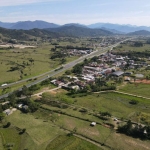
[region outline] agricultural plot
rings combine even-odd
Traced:
[[[137,83],[136,82],[132,84],[128,84],[119,88],[119,92],[120,91],[132,94],[141,96],[150,98],[150,91],[149,93],[150,89],[150,84],[147,84]]]
[[[50,59],[52,55],[51,47],[52,48],[56,47],[55,46],[50,44],[51,43],[45,43],[40,45],[36,48],[29,48],[21,49],[17,48],[9,49],[1,49],[0,52],[0,65],[1,75],[0,84],[14,82],[19,80],[24,79],[38,75],[54,69],[62,65],[62,60],[58,58],[54,59]],[[66,57],[64,63],[67,63],[74,60],[78,58],[80,56],[72,56],[70,57]],[[65,42],[64,44],[61,45],[65,45]]]
[[[73,136],[69,137],[70,136],[59,136],[51,142],[47,147],[46,150],[59,150],[57,149],[64,150],[100,150],[102,149],[88,142]]]
[[[150,101],[146,99],[142,98],[138,98],[133,96],[111,92],[107,92],[105,93],[91,93],[87,94],[83,93],[79,94],[69,95],[61,93],[57,95],[56,94],[56,99],[69,104],[73,104],[87,109],[92,111],[101,112],[108,112],[112,114],[113,116],[126,119],[131,119],[131,117],[133,121],[142,122],[144,122],[137,117],[139,112],[144,112],[142,113],[150,114],[149,110],[150,108]],[[146,125],[150,120],[149,116],[145,121]],[[133,104],[132,101],[134,102],[135,100],[136,104]]]
[[[135,47],[130,45],[132,44],[122,44],[115,48],[115,51],[119,51],[117,52],[122,51],[131,51],[140,52],[145,51],[150,49],[150,44],[145,44],[141,47]]]
[[[9,128],[3,129],[1,127],[0,131],[1,139],[0,149],[2,150],[7,149],[16,150],[20,149],[19,150],[29,149],[27,148],[31,149],[34,149],[35,145],[33,141],[28,134],[25,133],[21,135],[20,133],[19,135],[19,131],[14,127]]]

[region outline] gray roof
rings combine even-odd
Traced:
[[[112,75],[116,76],[120,76],[124,74],[124,72],[122,71],[115,71],[117,72],[113,72]]]

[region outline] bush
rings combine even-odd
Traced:
[[[136,100],[131,100],[129,103],[133,105],[139,104],[138,103],[138,101]]]

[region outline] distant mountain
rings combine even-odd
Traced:
[[[12,23],[0,22],[0,27],[5,28],[10,28],[17,23]]]
[[[43,38],[53,38],[60,37],[65,36],[59,33],[55,33],[50,31],[42,30],[44,29],[39,29],[23,30],[19,30],[9,29],[1,28],[0,26],[0,35],[2,35],[2,38],[5,39],[9,39],[24,40],[28,40],[33,39],[38,37]]]
[[[114,29],[110,29],[103,27],[101,28],[99,29],[101,29],[109,31],[115,34],[125,34],[125,33]]]
[[[82,24],[76,23],[68,23],[70,24],[66,24],[62,26],[69,26],[67,27],[72,26],[80,27],[89,28],[87,26]]]
[[[141,30],[139,31],[132,32],[127,34],[130,35],[137,35],[140,36],[138,35],[146,36],[150,36],[150,32],[145,30]]]
[[[56,28],[60,26],[58,25],[53,23],[49,23],[44,21],[32,21],[34,22],[30,21],[26,21],[22,22],[19,22],[12,26],[11,29],[21,29],[28,30],[36,28],[40,29],[49,28]]]
[[[36,28],[39,29],[54,28],[65,27],[69,27],[69,28],[73,26],[76,27],[86,28],[95,29],[100,29],[109,31],[114,33],[115,34],[126,34],[132,32],[138,31],[141,30],[145,30],[150,31],[150,27],[145,26],[141,26],[129,25],[130,24],[124,25],[108,23],[97,23],[89,25],[85,25],[77,23],[72,23],[61,25],[59,25],[52,23],[47,22],[43,21],[37,20],[35,21],[26,21],[18,22],[14,23],[0,22],[0,27],[6,28],[9,29],[15,29],[20,30],[18,29],[28,30]],[[56,29],[59,30],[61,29]],[[75,34],[74,32],[73,35]],[[84,34],[86,35],[85,32]]]
[[[83,27],[79,27],[73,25],[69,26],[62,26],[57,28],[53,28],[45,29],[52,32],[56,32],[62,34],[64,34],[68,36],[81,37],[86,37],[90,36],[94,37],[108,35],[113,35],[113,33],[109,31],[101,29],[92,29]]]
[[[38,21],[27,21],[12,23],[6,23],[0,22],[0,27],[6,28],[9,29],[15,29],[20,30],[18,29],[28,30],[36,28],[40,29],[49,28],[56,28],[60,26],[58,25],[53,23],[49,23],[44,21],[40,21],[36,20]]]
[[[88,25],[89,28],[103,28],[116,30],[120,32],[127,33],[133,32],[141,30],[146,30],[150,31],[150,27],[143,26],[139,26],[125,25],[114,24],[108,23],[98,23],[94,24]]]

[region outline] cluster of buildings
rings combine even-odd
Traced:
[[[71,49],[69,51],[68,49],[68,54],[71,56],[78,56],[90,54],[90,53],[94,51],[91,49],[85,50]]]
[[[112,77],[112,76],[117,78],[121,76],[125,77],[124,78],[124,81],[130,81],[131,75],[134,73],[130,72],[125,72],[123,71],[127,64],[128,64],[129,67],[135,65],[134,60],[132,60],[126,56],[124,57],[112,54],[113,53],[107,52],[109,53],[105,53],[97,57],[96,58],[94,61],[89,61],[91,62],[83,66],[82,70],[82,74],[76,76],[72,76],[66,75],[65,80],[60,80],[54,79],[56,80],[51,81],[51,83],[66,89],[80,89],[84,88],[87,84],[94,83],[96,78],[101,78]],[[137,77],[142,78],[145,76],[141,74],[137,74]]]

